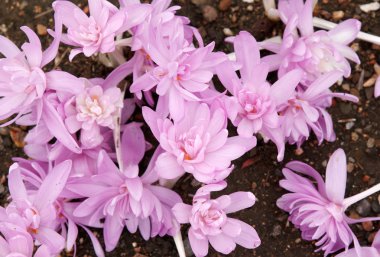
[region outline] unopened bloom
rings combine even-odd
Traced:
[[[294,144],[296,143],[299,147],[310,135],[310,131],[312,130],[321,144],[323,140],[334,141],[336,138],[331,117],[326,108],[331,106],[333,97],[335,97],[354,102],[358,102],[358,98],[352,95],[343,93],[334,93],[329,89],[343,74],[337,70],[329,73],[324,74],[308,86],[306,90],[298,90],[297,93],[286,102],[279,106],[279,110],[282,120],[282,125],[281,125],[284,135],[289,143]]]
[[[205,103],[189,102],[185,105],[187,113],[185,117],[179,121],[162,118],[159,114],[146,107],[143,108],[143,117],[150,127],[154,135],[159,142],[164,151],[158,158],[156,164],[156,170],[159,176],[166,179],[173,179],[178,178],[186,172],[193,174],[197,180],[207,183],[220,181],[227,177],[230,172],[231,161],[237,159],[256,145],[256,137],[246,138],[238,136],[232,137],[228,137],[228,133],[225,114],[224,110],[220,108],[212,111]]]
[[[234,38],[234,47],[238,65],[241,67],[239,70],[241,77],[240,79],[234,71],[232,63],[226,62],[217,67],[218,76],[223,84],[230,92],[233,95],[227,99],[226,110],[232,122],[237,128],[238,134],[245,137],[250,137],[259,132],[260,132],[275,142],[278,148],[278,159],[282,161],[284,153],[284,145],[285,141],[280,128],[280,119],[278,113],[278,107],[286,102],[295,95],[295,90],[301,79],[303,72],[296,69],[290,72],[280,79],[272,86],[266,81],[269,70],[268,64],[261,62],[259,48],[257,43],[253,36],[244,31]]]
[[[255,202],[255,196],[250,192],[236,192],[229,195],[223,195],[215,199],[211,199],[210,192],[215,191],[219,191],[226,187],[226,182],[221,182],[217,184],[211,184],[204,186],[198,190],[193,198],[192,206],[183,203],[179,203],[174,206],[172,210],[178,222],[185,224],[190,222],[190,228],[188,232],[191,247],[196,257],[206,256],[208,253],[209,242],[216,251],[225,254],[229,254],[234,250],[237,244],[249,249],[255,248],[259,246],[261,241],[255,229],[251,226],[239,220],[233,218],[229,218],[227,214],[251,207]]]
[[[56,1],[52,4],[57,16],[67,28],[67,33],[62,36],[61,41],[66,44],[77,47],[70,52],[70,61],[78,54],[82,52],[88,57],[96,53],[110,53],[114,51],[116,47],[115,38],[117,35],[121,34],[137,24],[143,21],[149,13],[149,7],[146,5],[138,4],[129,6],[129,10],[119,9],[106,0],[88,0],[89,6],[90,16],[88,16],[76,5],[69,1]]]
[[[290,214],[289,220],[298,228],[302,231],[302,238],[309,241],[317,240],[318,250],[323,250],[326,256],[343,248],[347,249],[354,240],[355,246],[358,245],[358,240],[348,225],[370,220],[376,220],[379,218],[350,219],[345,213],[348,207],[371,194],[379,191],[380,185],[375,186],[368,190],[357,195],[344,199],[345,193],[347,175],[346,164],[346,157],[343,149],[338,149],[331,156],[326,169],[326,180],[324,182],[320,174],[311,167],[301,162],[293,161],[287,164],[283,171],[285,179],[280,181],[280,186],[291,192],[284,195],[277,201],[277,206]],[[306,178],[297,174],[298,173],[310,177],[314,180]]]
[[[307,0],[304,5],[302,2],[292,3],[286,0],[280,0],[279,5],[280,18],[286,23],[286,27],[281,44],[271,43],[263,43],[263,47],[277,54],[263,58],[271,67],[271,71],[278,69],[278,76],[281,77],[291,70],[298,68],[302,69],[305,73],[301,84],[308,85],[323,74],[333,71],[341,71],[346,78],[351,74],[351,68],[347,59],[357,63],[361,63],[355,51],[348,46],[356,37],[360,30],[361,24],[358,20],[352,19],[346,20],[330,31],[321,30],[314,32],[313,27],[312,18],[313,0]],[[296,32],[298,28],[300,35]]]

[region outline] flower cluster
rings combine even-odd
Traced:
[[[97,256],[105,256],[102,246],[90,229],[101,228],[104,234],[105,250],[109,252],[116,248],[124,228],[134,234],[138,229],[144,239],[168,235],[180,238],[180,224],[190,223],[188,235],[195,256],[207,256],[209,244],[218,252],[229,254],[238,245],[250,249],[259,247],[261,240],[252,226],[226,215],[253,206],[256,197],[250,192],[237,192],[211,199],[210,192],[223,190],[227,185],[225,180],[234,169],[233,162],[255,147],[258,135],[277,144],[279,162],[284,158],[286,143],[301,145],[314,132],[320,142],[335,140],[332,120],[326,109],[331,106],[333,97],[356,102],[356,96],[331,92],[330,88],[336,82],[350,74],[350,66],[346,58],[359,63],[356,54],[346,45],[354,39],[361,24],[351,19],[330,32],[323,31],[313,32],[310,20],[312,16],[311,1],[301,2],[295,12],[285,1],[280,1],[280,11],[286,27],[282,44],[258,42],[246,31],[228,40],[234,44],[236,60],[230,60],[225,53],[214,51],[214,43],[205,44],[196,28],[192,27],[188,18],[177,15],[178,6],[170,6],[170,0],[154,0],[148,5],[136,0],[120,0],[120,8],[105,0],[88,0],[89,10],[87,14],[70,1],[58,0],[53,3],[55,30],[48,33],[55,38],[49,48],[42,52],[40,40],[30,28],[22,27],[29,40],[20,49],[9,40],[0,36],[0,52],[5,57],[0,59],[0,119],[6,121],[3,126],[14,123],[31,127],[25,139],[27,159],[15,158],[9,172],[10,203],[4,208],[0,207],[0,256],[50,257],[58,255],[63,249],[74,250],[79,228],[85,230],[91,239]],[[339,235],[325,227],[318,230],[313,217],[305,223],[300,221],[304,216],[304,208],[286,197],[278,203],[284,209],[293,211],[292,220],[301,227],[308,239],[319,239],[322,249],[330,253],[342,245],[347,247],[355,238],[347,225],[353,222],[345,218],[342,192],[330,192],[321,184],[321,195],[304,179],[296,177],[287,171],[290,180],[306,182],[299,188],[313,193],[310,206],[315,205],[306,214],[311,216],[315,212],[325,221],[334,222]],[[105,78],[81,78],[61,70],[47,70],[48,65],[57,55],[60,43],[71,46],[70,61],[81,53],[115,69]],[[190,175],[203,184],[193,198],[192,205],[185,204],[172,187],[183,175]],[[267,81],[268,72],[278,70],[278,79],[272,83]],[[274,55],[260,57],[261,47],[273,51]],[[217,78],[225,88],[224,92],[219,92],[213,84]],[[151,131],[157,142],[148,142],[145,138],[147,130]],[[133,116],[137,106],[142,113],[143,121]],[[237,129],[237,136],[227,129],[229,121]],[[311,170],[304,172],[320,180]],[[151,157],[148,166],[141,161]],[[129,59],[123,54],[130,51]]]

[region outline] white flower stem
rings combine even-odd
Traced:
[[[180,257],[186,257],[186,255],[183,242],[181,232],[181,230],[178,230],[177,234],[174,236],[173,237],[175,243],[179,256]]]
[[[118,108],[117,114],[114,119],[114,126],[113,135],[114,139],[115,149],[117,160],[119,167],[119,169],[122,173],[124,170],[122,157],[121,142],[121,120],[122,108]],[[122,102],[124,101],[124,97],[127,86],[127,83],[122,89],[121,87],[121,92],[120,101]]]
[[[336,27],[338,25],[334,23],[317,17],[314,17],[313,20],[313,25],[316,27],[324,29],[330,30]],[[357,38],[374,44],[380,45],[380,37],[363,32],[359,32]]]
[[[343,205],[346,210],[349,206],[350,206],[359,201],[379,191],[380,191],[380,183],[370,188],[365,191],[355,195],[347,198],[343,200]]]

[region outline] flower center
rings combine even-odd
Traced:
[[[343,206],[339,205],[336,204],[331,202],[326,206],[326,210],[334,217],[334,219],[338,221],[338,222],[342,222],[344,219],[344,210]]]

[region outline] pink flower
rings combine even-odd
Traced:
[[[379,190],[379,185],[357,195],[344,199],[347,173],[346,168],[346,157],[343,149],[337,149],[330,158],[326,170],[326,180],[324,182],[320,174],[311,167],[303,163],[295,161],[288,163],[283,170],[285,179],[280,181],[280,186],[291,192],[282,196],[277,202],[277,206],[290,214],[289,220],[298,228],[302,231],[302,238],[309,241],[317,240],[318,251],[323,250],[326,256],[343,248],[348,248],[353,240],[356,248],[358,252],[358,240],[348,225],[365,221],[374,220],[378,220],[378,218],[367,218],[354,220],[346,216],[345,212],[349,206],[371,194]],[[313,178],[314,181],[299,175],[295,172]],[[317,182],[316,186],[313,182]]]
[[[147,239],[158,234],[162,235],[161,229],[168,233],[173,229],[171,218],[171,214],[165,210],[172,207],[176,202],[181,202],[181,198],[174,192],[163,187],[150,185],[158,180],[152,171],[157,155],[153,156],[150,164],[147,170],[142,177],[139,177],[139,169],[138,164],[143,158],[145,151],[145,140],[139,124],[132,123],[125,126],[122,141],[122,149],[124,170],[120,170],[109,157],[105,151],[100,151],[97,163],[97,174],[91,177],[76,181],[68,185],[69,190],[87,199],[80,203],[73,213],[74,217],[85,218],[90,221],[89,226],[93,222],[98,223],[100,219],[105,218],[104,225],[104,238],[107,251],[111,251],[116,247],[124,227],[127,226],[128,230],[133,234],[139,228],[143,237]],[[156,223],[162,224],[166,230]]]
[[[247,32],[242,31],[234,39],[234,45],[237,62],[240,67],[241,78],[238,77],[234,70],[233,64],[229,62],[225,62],[217,67],[218,76],[223,84],[232,95],[226,101],[226,110],[232,122],[237,128],[238,134],[245,137],[249,137],[259,132],[263,134],[276,143],[279,152],[278,159],[282,161],[284,153],[284,137],[280,128],[280,119],[278,115],[278,107],[286,102],[294,96],[296,87],[300,82],[303,72],[297,69],[290,72],[280,79],[272,86],[266,81],[269,70],[268,64],[260,62],[260,54],[258,45],[255,39]]]
[[[0,225],[0,231],[4,237],[0,236],[0,256],[9,257],[51,257],[52,255],[49,250],[45,245],[40,246],[37,250],[33,256],[34,247],[33,240],[29,233],[25,231],[20,227],[11,223],[6,222],[2,222]]]
[[[14,114],[18,114],[16,118],[6,124],[8,124],[16,120],[21,116],[29,112],[34,108],[41,109],[42,104],[41,100],[45,91],[51,83],[42,69],[48,63],[54,59],[57,53],[59,44],[59,31],[57,37],[53,42],[49,48],[42,52],[40,40],[34,32],[29,27],[21,27],[30,41],[23,44],[20,51],[17,46],[8,39],[0,35],[0,52],[6,57],[0,59],[0,71],[1,75],[0,84],[0,114],[0,119],[3,120],[9,118]]]
[[[360,247],[359,253],[361,254],[359,255],[357,250],[355,249],[351,249],[347,251],[341,253],[335,256],[338,257],[379,257],[380,255],[380,233],[378,232],[377,232],[371,247]]]
[[[180,121],[165,119],[147,107],[143,107],[143,115],[151,130],[165,152],[158,157],[155,168],[159,176],[166,179],[173,179],[178,178],[186,172],[193,174],[196,179],[204,183],[217,182],[226,178],[231,171],[231,161],[237,159],[256,145],[256,138],[243,138],[239,136],[232,137],[228,137],[228,133],[225,114],[223,110],[219,108],[213,111],[204,103],[190,102],[185,104],[186,116]]]
[[[36,240],[47,247],[53,253],[58,254],[64,247],[65,243],[64,238],[55,231],[57,223],[58,215],[56,208],[54,204],[64,187],[71,170],[71,161],[68,160],[55,166],[40,185],[38,190],[33,192],[27,191],[21,175],[22,169],[17,163],[13,164],[10,169],[8,186],[11,194],[12,201],[5,210],[7,218],[6,221],[25,229]]]
[[[100,83],[92,84],[89,80],[89,84],[86,89],[69,99],[64,105],[64,111],[66,116],[65,120],[65,124],[69,132],[73,134],[81,129],[81,140],[84,147],[91,148],[98,146],[99,144],[103,142],[103,137],[101,131],[101,127],[105,127],[110,129],[114,129],[115,117],[119,111],[123,106],[120,89],[116,87],[109,88],[105,90],[99,85],[104,83],[103,80],[92,80]]]
[[[88,0],[89,6],[90,16],[88,16],[78,7],[74,4],[68,1],[56,1],[52,4],[57,16],[67,28],[67,34],[62,35],[61,42],[78,48],[72,50],[69,58],[72,60],[78,54],[82,52],[88,57],[96,53],[111,53],[116,49],[115,37],[121,34],[144,20],[149,13],[150,9],[148,5],[137,4],[131,6],[127,9],[119,9],[106,0]]]
[[[169,27],[171,32],[167,37],[159,30],[148,39],[150,43],[145,50],[149,57],[156,65],[152,67],[147,67],[146,73],[135,80],[131,86],[130,91],[138,94],[142,91],[148,91],[156,86],[155,92],[159,95],[158,106],[162,112],[170,113],[171,116],[176,119],[181,119],[185,113],[185,101],[200,101],[200,99],[196,94],[204,91],[209,88],[209,84],[214,74],[212,68],[226,59],[225,55],[212,53],[214,42],[205,47],[196,48],[185,39],[184,24],[179,20],[173,20],[173,26]]]
[[[323,74],[333,71],[341,71],[346,78],[351,74],[351,68],[348,59],[356,63],[360,63],[358,56],[348,45],[355,39],[360,30],[361,24],[358,20],[352,19],[346,20],[330,31],[321,30],[314,32],[313,27],[312,18],[313,0],[307,0],[304,4],[301,0],[291,4],[286,0],[282,0],[278,2],[281,19],[286,23],[286,27],[281,44],[269,43],[264,43],[263,47],[277,54],[266,57],[262,60],[266,62],[271,66],[271,70],[278,70],[279,77],[296,68],[302,69],[305,73],[301,84],[307,85],[314,81]],[[300,35],[296,32],[298,28]]]
[[[326,110],[326,108],[331,106],[333,97],[336,97],[354,102],[358,102],[358,98],[352,95],[343,93],[333,93],[328,89],[343,75],[339,70],[324,74],[308,86],[306,90],[299,89],[296,95],[289,99],[286,103],[278,107],[283,121],[281,125],[285,136],[290,144],[297,143],[298,147],[309,137],[311,129],[314,132],[320,144],[323,140],[334,141],[336,137],[333,128],[333,123],[331,117]]]
[[[178,222],[185,224],[190,222],[190,228],[188,232],[191,247],[196,257],[206,256],[208,253],[208,244],[210,243],[215,250],[224,254],[230,254],[235,248],[237,244],[249,249],[254,249],[260,245],[261,241],[257,234],[256,230],[251,226],[239,220],[227,217],[227,214],[251,207],[255,202],[255,196],[250,192],[236,192],[229,195],[223,195],[215,199],[210,199],[210,192],[215,191],[219,191],[226,187],[226,182],[216,184],[211,184],[204,186],[197,191],[194,197],[192,206],[183,203],[179,203],[174,206],[172,210]]]

